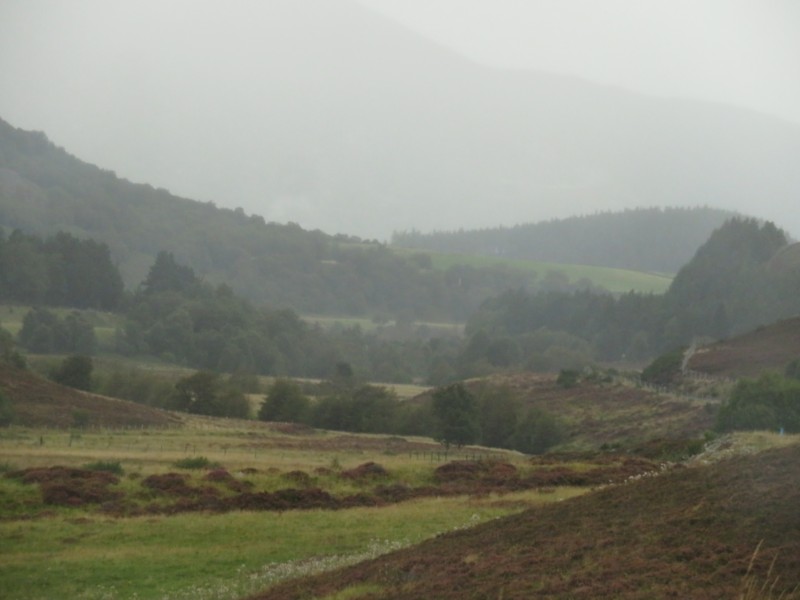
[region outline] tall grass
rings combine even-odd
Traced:
[[[741,589],[739,600],[797,600],[800,596],[800,585],[791,590],[781,589],[779,577],[773,575],[775,564],[778,558],[778,554],[774,555],[767,573],[764,578],[760,578],[753,573],[753,568],[764,540],[761,540],[752,555],[745,575],[742,580]]]

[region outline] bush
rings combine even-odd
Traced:
[[[87,411],[83,410],[76,409],[72,411],[73,426],[80,429],[86,428],[89,424],[90,420],[90,415]]]
[[[178,468],[194,470],[210,468],[216,465],[210,461],[205,457],[199,456],[197,457],[192,457],[179,460],[172,465]]]
[[[643,382],[659,385],[667,385],[673,382],[680,375],[683,362],[684,348],[679,348],[657,358],[642,371],[641,378]]]
[[[93,367],[93,363],[90,357],[82,355],[70,355],[64,359],[58,369],[53,373],[52,378],[57,383],[80,390],[89,391],[91,388],[91,378]]]
[[[0,393],[0,427],[6,427],[12,424],[15,414],[11,401],[1,390]]]
[[[735,387],[729,400],[723,404],[718,413],[716,427],[717,431],[746,430],[784,430],[791,433],[800,432],[800,381],[785,378],[775,373],[767,373],[756,379],[742,379]]]
[[[565,439],[566,435],[566,426],[555,416],[540,409],[530,409],[527,414],[518,424],[514,438],[514,449],[529,454],[542,454]]]
[[[119,476],[123,475],[124,471],[119,461],[97,461],[95,462],[86,464],[82,468],[89,471],[112,473]]]
[[[259,420],[268,421],[301,422],[306,415],[309,407],[309,400],[302,392],[298,384],[288,379],[278,378],[272,383],[260,408],[258,416]]]
[[[556,381],[558,385],[566,389],[575,387],[579,382],[580,377],[580,373],[576,370],[572,369],[562,369],[559,373]]]

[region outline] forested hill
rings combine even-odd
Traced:
[[[14,229],[44,237],[63,232],[107,244],[129,290],[141,283],[160,249],[169,252],[211,284],[227,283],[239,294],[259,305],[290,307],[301,313],[401,317],[424,320],[463,321],[488,296],[528,284],[532,276],[500,267],[434,269],[414,255],[397,256],[384,245],[342,235],[333,236],[317,231],[307,231],[294,224],[266,223],[262,217],[177,197],[165,190],[132,183],[78,159],[52,144],[44,134],[19,130],[0,119],[0,228],[9,235]]]
[[[644,208],[596,214],[515,226],[471,230],[447,231],[425,234],[417,232],[395,232],[392,237],[392,244],[399,247],[412,248],[441,252],[484,255],[497,255],[512,258],[613,267],[663,273],[675,273],[692,258],[693,254],[708,238],[711,233],[736,213],[702,206],[702,208]]]

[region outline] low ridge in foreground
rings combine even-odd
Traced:
[[[800,445],[796,445],[724,461],[711,466],[685,468],[607,488],[591,494],[443,536],[417,546],[345,569],[304,580],[288,581],[257,598],[276,600],[330,597],[398,599],[541,598],[790,598],[800,587]]]

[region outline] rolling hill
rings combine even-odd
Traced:
[[[438,537],[414,547],[338,571],[281,584],[254,598],[285,600],[313,597],[374,599],[571,598],[742,598],[790,597],[800,584],[800,544],[796,506],[800,500],[800,444],[724,461],[710,466],[679,469],[606,488],[583,496]]]
[[[29,427],[67,428],[77,426],[125,428],[130,427],[159,427],[176,426],[181,420],[171,413],[139,404],[80,391],[59,385],[28,372],[11,367],[0,361],[0,390],[10,401],[14,424]]]
[[[606,445],[632,449],[659,439],[684,440],[699,438],[713,426],[715,402],[708,400],[699,400],[643,389],[621,379],[604,382],[585,380],[574,387],[565,387],[557,383],[557,376],[528,373],[496,374],[484,380],[468,382],[476,392],[485,385],[508,389],[527,406],[557,415],[567,423],[568,437],[557,449],[562,450],[596,450]]]
[[[616,291],[660,291],[668,279],[635,272],[567,267],[449,257],[447,264],[429,266],[414,253],[398,252],[384,245],[339,235],[331,236],[319,231],[307,231],[294,224],[267,223],[260,217],[175,196],[162,189],[133,183],[82,161],[51,143],[43,134],[23,131],[0,120],[0,225],[6,232],[16,228],[43,236],[65,231],[107,243],[129,290],[141,283],[160,249],[172,252],[179,262],[192,267],[196,273],[211,283],[225,283],[258,305],[290,307],[301,313],[342,316],[409,315],[422,320],[463,321],[486,298],[508,288],[535,287],[546,283],[547,271],[565,271],[569,284],[580,287],[579,278]]]
[[[641,208],[599,213],[507,227],[435,232],[426,234],[418,232],[395,232],[392,237],[392,246],[414,248],[429,251],[588,265],[595,265],[660,273],[675,273],[692,258],[693,254],[708,238],[712,232],[727,220],[738,215],[730,211],[703,207],[699,208]]]
[[[789,363],[794,360],[800,358],[800,317],[778,321],[770,325],[760,327],[748,333],[699,348],[692,354],[686,365],[689,370],[717,377],[752,377],[769,370],[783,373]]]

